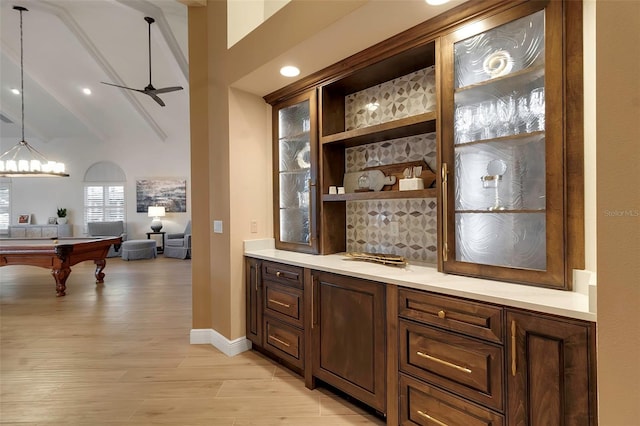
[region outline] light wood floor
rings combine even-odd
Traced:
[[[284,425],[325,426],[340,425],[381,425],[385,423],[325,389],[307,390],[301,378],[268,359],[252,351],[230,358],[208,345],[190,345],[188,336],[191,325],[190,261],[160,257],[154,260],[123,261],[119,259],[108,259],[104,286],[94,284],[92,261],[75,265],[67,283],[67,296],[56,299],[54,282],[48,270],[34,267],[13,266],[0,268],[0,423],[4,425],[135,425],[157,424],[185,425],[256,425],[261,426]]]

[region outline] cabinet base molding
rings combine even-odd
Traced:
[[[251,342],[246,337],[242,337],[232,340],[227,339],[225,336],[212,329],[192,329],[190,332],[190,344],[210,344],[228,356],[232,357],[248,350],[251,349]]]

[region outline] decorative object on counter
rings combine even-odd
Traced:
[[[150,227],[154,232],[158,232],[162,229],[163,225],[159,217],[164,217],[166,213],[165,212],[165,206],[150,206],[148,209],[148,217],[153,217]]]
[[[0,176],[7,177],[67,177],[70,175],[65,172],[65,164],[61,162],[57,162],[48,160],[37,150],[28,143],[25,139],[24,100],[24,86],[23,19],[23,12],[29,11],[25,7],[19,6],[14,6],[13,9],[19,11],[20,17],[20,81],[21,85],[20,90],[22,108],[21,121],[22,136],[20,141],[10,149],[0,155]]]
[[[18,224],[30,224],[31,222],[31,214],[22,214],[18,215]]]
[[[390,254],[379,253],[359,252],[348,252],[344,255],[348,257],[348,258],[382,264],[386,265],[401,266],[406,266],[408,263],[404,257],[396,255]]]
[[[57,208],[57,223],[60,224],[66,224],[68,220],[67,217],[67,209],[65,208]]]
[[[506,163],[500,159],[494,159],[489,162],[487,166],[487,175],[480,177],[483,184],[483,188],[494,188],[495,192],[495,204],[487,209],[491,211],[500,210],[505,210],[505,207],[501,203],[499,196],[499,182],[500,182],[507,169]]]
[[[48,219],[48,223],[49,225],[53,225],[57,224],[57,218],[55,217],[49,217]]]

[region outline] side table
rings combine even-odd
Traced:
[[[161,245],[157,247],[157,253],[161,255],[164,251],[165,240],[165,236],[166,232],[160,231],[162,232],[157,232],[153,231],[155,232],[146,232],[147,239],[151,239],[151,235],[161,235]]]

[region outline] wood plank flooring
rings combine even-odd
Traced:
[[[160,257],[153,260],[124,261],[108,258],[104,285],[95,285],[92,261],[74,266],[67,282],[67,297],[55,298],[55,283],[48,270],[34,267],[13,266],[0,268],[0,425],[145,425],[150,424],[232,426],[303,426],[383,425],[384,421],[325,389],[308,390],[300,377],[252,350],[231,358],[209,345],[190,345],[191,312],[190,261]]]

